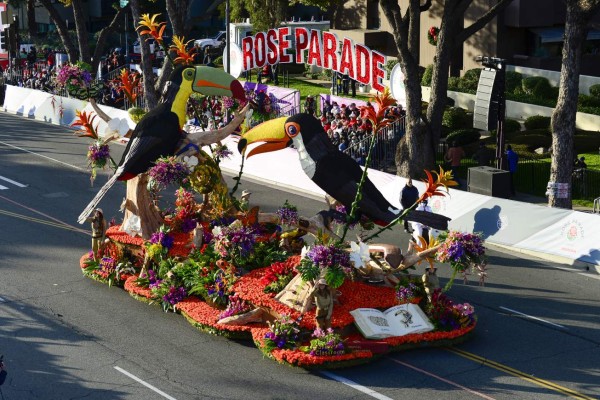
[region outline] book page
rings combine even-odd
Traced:
[[[366,338],[383,338],[392,336],[396,336],[393,329],[382,312],[378,310],[370,308],[361,308],[351,311],[350,313],[354,318],[358,328]]]
[[[394,336],[401,336],[412,333],[422,333],[430,331],[435,328],[426,315],[420,308],[418,305],[409,303],[396,306],[390,308],[383,313],[386,317],[390,326],[394,332]]]

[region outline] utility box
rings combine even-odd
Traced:
[[[480,166],[478,167],[471,167],[468,171],[468,191],[470,192],[501,198],[508,198],[511,196],[510,181],[511,177],[509,172],[491,167],[485,166]]]

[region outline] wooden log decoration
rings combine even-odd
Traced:
[[[339,237],[333,232],[327,228],[323,221],[322,216],[318,214],[308,219],[300,217],[298,222],[297,229],[306,231],[306,232],[316,236],[320,233],[324,233],[330,236],[335,239],[339,239]],[[267,223],[280,224],[281,220],[279,216],[275,213],[265,213],[261,212],[258,216],[258,222],[262,224],[263,223]]]
[[[143,173],[127,181],[127,189],[126,200],[124,205],[125,213],[122,226],[127,226],[128,220],[136,215],[140,220],[141,234],[142,238],[148,240],[154,232],[156,232],[164,222],[160,213],[160,209],[155,205],[147,186],[149,178],[147,173]]]

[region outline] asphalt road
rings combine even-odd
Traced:
[[[0,112],[0,354],[4,354],[8,378],[1,388],[0,399],[326,399],[476,399],[516,399],[600,398],[600,281],[596,275],[535,259],[490,250],[489,277],[484,287],[457,281],[449,293],[456,301],[473,303],[480,318],[473,338],[454,349],[434,348],[392,354],[365,366],[321,373],[281,366],[265,358],[251,343],[231,341],[199,332],[178,315],[135,301],[126,292],[84,278],[78,267],[79,258],[90,248],[89,226],[75,223],[78,215],[107,177],[101,174],[91,189],[85,156],[89,139],[79,139],[66,129]],[[288,200],[297,205],[302,215],[310,216],[323,207],[321,202],[245,181],[242,188],[253,192],[251,202],[271,212]],[[124,186],[116,185],[100,204],[108,218],[121,219],[118,208],[124,194]],[[408,236],[397,229],[382,236],[384,242],[400,244],[405,249]],[[447,266],[438,265],[443,285],[449,275]],[[122,148],[115,146],[115,160]]]

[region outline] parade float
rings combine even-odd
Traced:
[[[265,356],[281,363],[307,368],[338,368],[369,362],[383,354],[425,346],[445,346],[464,341],[474,331],[477,319],[472,305],[455,303],[446,293],[453,281],[441,290],[434,265],[448,263],[455,278],[475,268],[482,279],[485,275],[484,244],[478,235],[447,231],[448,217],[414,210],[417,203],[428,198],[447,195],[447,187],[455,184],[448,171],[426,171],[426,188],[415,206],[400,211],[391,206],[369,179],[367,171],[331,144],[316,118],[305,113],[270,119],[254,127],[249,110],[261,108],[242,89],[237,79],[215,68],[190,66],[184,39],[176,38],[174,51],[182,63],[175,68],[158,107],[146,113],[133,130],[115,128],[122,124],[110,120],[105,132],[99,133],[94,124],[95,115],[79,113],[75,125],[82,129],[79,134],[93,139],[87,155],[92,171],[112,166],[115,172],[80,216],[79,221],[92,223],[92,249],[79,259],[84,276],[125,289],[134,298],[160,306],[166,312],[178,312],[201,331],[238,340],[252,340]],[[231,134],[238,137],[238,150],[247,158],[295,145],[303,171],[328,194],[328,208],[313,216],[302,216],[295,206],[285,201],[275,213],[265,213],[244,194],[235,196],[242,177],[243,161],[234,188],[227,187],[218,163],[231,152],[219,142]],[[192,92],[205,96],[222,96],[222,106],[234,114],[229,123],[218,129],[207,130],[184,127],[189,112],[187,101]],[[406,219],[443,231],[438,237],[419,238],[407,255],[396,246],[374,242],[379,234]],[[127,181],[124,221],[107,227],[98,203],[117,180]],[[370,120],[376,133],[390,122],[384,115],[394,101],[386,89],[374,98],[377,107],[362,107],[361,116]],[[116,139],[129,141],[119,164],[110,158],[109,142]],[[149,35],[159,39],[162,25],[146,15],[141,24]],[[174,202],[164,207],[163,191],[175,189]],[[357,241],[346,240],[350,232],[356,235]],[[425,272],[416,272],[419,264],[425,265]]]

